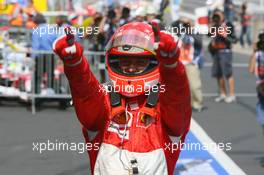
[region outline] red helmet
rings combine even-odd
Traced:
[[[150,89],[153,85],[157,85],[159,80],[159,75],[158,62],[154,49],[154,34],[151,25],[146,23],[138,22],[131,22],[119,28],[114,34],[109,42],[106,47],[106,53],[107,65],[109,76],[116,91],[117,92],[123,95],[132,97],[143,94]]]

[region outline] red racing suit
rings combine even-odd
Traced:
[[[122,97],[122,99],[127,105],[126,110],[129,114],[129,118],[126,126],[116,124],[112,120],[111,111],[111,107],[109,99],[109,94],[102,91],[102,87],[91,71],[87,60],[82,54],[81,59],[76,57],[72,59],[80,59],[76,65],[72,66],[65,66],[65,73],[69,81],[73,102],[77,116],[83,128],[83,134],[87,143],[94,145],[94,147],[88,151],[90,160],[91,172],[96,175],[100,174],[107,175],[133,174],[131,170],[133,167],[137,166],[139,174],[150,175],[156,174],[159,175],[172,175],[178,158],[180,153],[180,143],[183,143],[190,126],[191,111],[189,86],[184,67],[180,61],[175,68],[167,68],[161,65],[159,69],[160,71],[160,83],[165,85],[165,92],[159,94],[159,99],[156,108],[158,113],[155,122],[151,123],[147,126],[140,124],[138,112],[144,105],[147,97],[145,95],[134,97]],[[123,133],[120,133],[123,126]],[[136,159],[136,163],[131,161]]]

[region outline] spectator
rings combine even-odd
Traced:
[[[36,25],[33,19],[34,19],[34,18],[33,14],[28,14],[28,18],[27,19],[26,24],[25,24],[27,29],[33,29],[37,26]]]
[[[263,138],[264,136],[264,82],[260,83],[257,87],[257,92],[259,101],[258,102],[256,107],[257,117],[257,122],[262,126],[263,132]]]
[[[214,10],[218,9],[220,10],[224,10],[223,8],[224,4],[224,0],[207,0],[206,3],[206,4],[208,11],[208,16],[209,24],[211,19],[211,18],[214,11]]]
[[[39,13],[38,12],[34,18],[34,22],[38,25],[37,26],[32,33],[32,50],[35,51],[40,51],[38,50],[47,51],[52,51],[52,45],[56,38],[57,38],[57,34],[55,30],[51,30],[55,27],[50,25],[46,23],[46,19],[45,18],[42,14]],[[38,93],[42,93],[41,89],[46,88],[44,89],[48,88],[50,89],[53,87],[54,73],[53,71],[54,67],[54,58],[49,54],[34,54],[33,57],[34,57],[36,61],[35,78],[35,92]]]
[[[257,115],[257,120],[260,125],[262,125],[263,131],[263,137],[264,135],[264,30],[260,32],[259,36],[259,40],[256,45],[256,48],[250,60],[249,67],[249,72],[251,73],[255,73],[257,78],[257,92],[259,101],[258,102],[256,107]]]
[[[159,13],[158,15],[158,10],[153,6],[147,6],[146,8],[146,12],[145,21],[148,23],[152,23],[154,21],[158,23],[159,27],[161,30],[165,30],[165,26],[160,15]]]
[[[131,21],[130,14],[130,9],[127,7],[123,7],[122,11],[122,15],[120,21],[120,26],[124,25],[125,24],[130,22]]]
[[[192,107],[194,111],[201,112],[204,108],[203,104],[202,87],[201,77],[198,63],[202,56],[202,38],[198,34],[188,33],[187,33],[182,36],[182,39],[180,43],[181,52],[180,57],[180,61],[184,64],[186,72],[189,82],[191,94],[191,97]],[[187,29],[191,27],[191,23],[188,21],[183,24],[184,29],[185,27],[187,32],[191,30]]]
[[[161,0],[160,7],[159,11],[161,16],[162,17],[166,8],[170,5],[170,1],[168,0]]]
[[[24,8],[23,7],[23,12],[29,14],[35,15],[37,13],[37,9],[35,8],[33,0],[28,0],[27,6]]]
[[[50,27],[51,27],[50,25],[46,23],[46,19],[45,18],[42,14],[38,13],[37,13],[33,20],[35,21],[33,22],[37,25],[35,29],[32,33],[32,49],[35,50],[42,50],[51,51],[52,49],[52,44],[56,38],[54,35],[52,35],[48,34],[48,30],[50,30],[49,26]]]
[[[50,26],[51,28],[55,27],[54,28],[56,32],[50,34],[48,35],[52,35],[52,40],[54,40],[61,36],[65,34],[64,32],[64,28],[67,26],[69,26],[67,19],[67,17],[63,15],[58,15],[60,16],[56,16],[55,21],[55,26]]]
[[[232,23],[234,19],[235,13],[234,9],[234,5],[233,0],[225,0],[224,3],[224,16],[227,22]]]
[[[134,21],[139,22],[143,22],[145,19],[146,12],[144,7],[139,7],[135,12],[135,16],[133,20]]]
[[[247,4],[245,3],[244,3],[241,8],[241,15],[240,13],[241,19],[241,26],[240,43],[243,48],[244,46],[244,35],[246,35],[247,39],[247,43],[250,47],[252,42],[251,35],[251,21],[252,17],[248,12],[247,8]]]
[[[29,0],[28,3],[27,7],[23,8],[23,12],[27,15],[27,18],[25,22],[25,25],[27,29],[34,29],[32,28],[36,27],[36,25],[33,20],[34,16],[35,14],[36,16],[37,11],[32,0]]]
[[[118,1],[114,2],[109,8],[110,10],[114,10],[114,13],[115,11],[117,21],[119,21],[120,20],[122,15],[122,11],[123,7],[121,5]]]
[[[224,21],[224,17],[222,12],[218,10],[216,11],[215,11],[212,17],[212,22],[210,31],[215,31],[214,36],[211,37],[212,39],[209,45],[209,50],[212,56],[213,60],[212,74],[217,80],[220,92],[220,96],[215,99],[216,102],[220,102],[224,100],[226,103],[230,103],[236,101],[236,98],[234,92],[234,80],[232,68],[232,43],[236,43],[236,38],[232,24]],[[227,97],[227,91],[225,85],[225,79],[226,79],[228,83],[229,94]],[[210,36],[213,33],[209,33]]]
[[[150,23],[152,20],[157,19],[158,12],[156,8],[155,10],[155,7],[151,6],[148,6],[146,10],[146,21]]]
[[[98,34],[94,34],[89,38],[90,40],[93,44],[92,49],[93,51],[97,51],[101,52],[105,50],[106,37],[105,37],[104,33],[100,33]],[[105,69],[100,68],[99,75],[100,73],[100,80],[98,80],[102,83],[104,83],[108,80],[107,79],[106,73],[107,73]],[[94,28],[99,26],[103,18],[104,17],[100,14],[98,14],[96,18],[95,16],[93,27]],[[105,60],[105,56],[104,55],[100,55],[100,67],[104,67]],[[99,58],[94,58],[97,59]]]
[[[10,19],[11,18],[9,22],[11,26],[20,27],[22,27],[24,25],[24,21],[25,15],[24,15],[22,7],[18,4],[20,3],[16,3],[12,2],[12,6],[13,4],[11,11],[11,15]]]
[[[66,18],[65,16],[61,15],[60,15],[56,17],[55,21],[57,25],[57,27],[62,27],[67,23]]]
[[[35,9],[34,4],[32,0],[29,0],[27,6],[23,8],[20,4],[19,2],[15,1],[11,1],[12,7],[11,5],[11,10],[10,21],[9,21],[11,26],[19,27],[26,26],[26,28],[27,28],[31,29],[35,27],[35,25],[33,21],[33,17],[37,12],[36,7]]]
[[[98,44],[98,49],[104,49],[108,42],[111,38],[114,33],[119,26],[120,23],[119,22],[121,16],[120,11],[120,6],[113,6],[108,12],[100,21],[99,28],[99,33],[97,38]],[[102,56],[100,58],[100,65],[102,65],[100,71],[101,82],[106,82],[107,76],[106,78],[106,73],[104,65],[105,65],[105,58],[106,57]],[[101,42],[104,41],[103,45],[101,45]]]
[[[46,19],[45,18],[41,13],[37,13],[33,20],[36,25],[36,27],[32,33],[32,49],[34,50],[38,50],[51,51],[52,49],[52,43],[60,36],[65,33],[62,30],[66,24],[66,21],[63,16],[60,16],[56,17],[56,25],[51,25],[46,23]],[[58,28],[60,29],[55,29]]]
[[[119,25],[119,17],[118,19],[117,14],[115,10],[116,9],[110,9],[107,14],[108,15],[105,15],[101,21],[100,25],[99,26],[99,31],[100,33],[105,35],[106,40],[105,45],[107,44],[107,43],[110,39],[118,27]]]
[[[172,33],[176,34],[179,38],[181,36],[181,32],[179,31],[183,23],[184,22],[180,19],[175,20],[177,21],[172,22],[171,27],[172,25]]]

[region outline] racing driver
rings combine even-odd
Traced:
[[[183,64],[178,61],[180,50],[177,44],[177,40],[171,34],[161,31],[146,23],[140,22],[132,22],[120,27],[114,34],[106,47],[106,65],[111,82],[103,86],[98,82],[91,70],[88,62],[83,53],[83,48],[79,43],[74,41],[74,36],[68,31],[67,35],[58,38],[53,44],[53,50],[61,59],[64,63],[64,70],[69,82],[71,90],[73,102],[77,116],[82,126],[83,134],[87,143],[94,144],[98,144],[98,149],[94,149],[88,150],[90,160],[91,172],[95,175],[126,175],[130,174],[151,175],[172,175],[180,152],[180,145],[175,151],[175,145],[179,145],[183,143],[190,126],[191,112],[190,95],[188,82]]]

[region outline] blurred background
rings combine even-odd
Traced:
[[[105,66],[104,48],[114,32],[120,26],[132,21],[150,22],[158,19],[161,28],[173,32],[183,44],[181,49],[185,49],[184,45],[190,44],[188,38],[192,37],[195,41],[192,46],[194,50],[193,60],[185,65],[187,70],[190,65],[195,65],[195,72],[189,73],[190,83],[199,79],[201,83],[197,105],[193,104],[193,118],[211,140],[217,143],[232,143],[232,150],[222,152],[231,159],[233,164],[245,174],[264,175],[264,123],[258,122],[258,118],[264,118],[264,114],[256,114],[256,105],[258,101],[256,90],[258,78],[248,71],[250,60],[257,50],[260,34],[264,27],[264,0],[144,0],[96,0],[0,0],[0,174],[7,175],[23,174],[77,175],[90,174],[88,154],[75,151],[46,151],[41,154],[32,150],[34,142],[60,141],[65,142],[84,142],[81,132],[81,128],[71,104],[71,96],[66,77],[63,72],[63,66],[59,59],[52,51],[52,43],[59,37],[64,34],[63,30],[65,26],[73,26],[76,30],[76,40],[81,43],[85,49],[84,53],[88,60],[95,75],[101,83],[108,82],[107,72]],[[232,41],[228,41],[228,48],[232,54],[232,61],[233,83],[225,79],[227,90],[225,98],[221,99],[222,92],[217,80],[211,75],[214,70],[215,56],[212,50],[211,46],[215,38],[210,37],[209,29],[215,26],[215,16],[219,11],[223,17],[222,25],[232,26]],[[235,174],[231,171],[218,171],[209,160],[213,159],[194,152],[190,155],[186,152],[181,156],[176,174]],[[181,27],[185,29],[195,28],[195,32],[191,34],[180,33],[173,30]],[[191,130],[198,140],[200,135]],[[194,141],[191,135],[188,142]],[[221,162],[214,158],[217,163],[221,166]],[[196,76],[195,80],[190,80]]]

